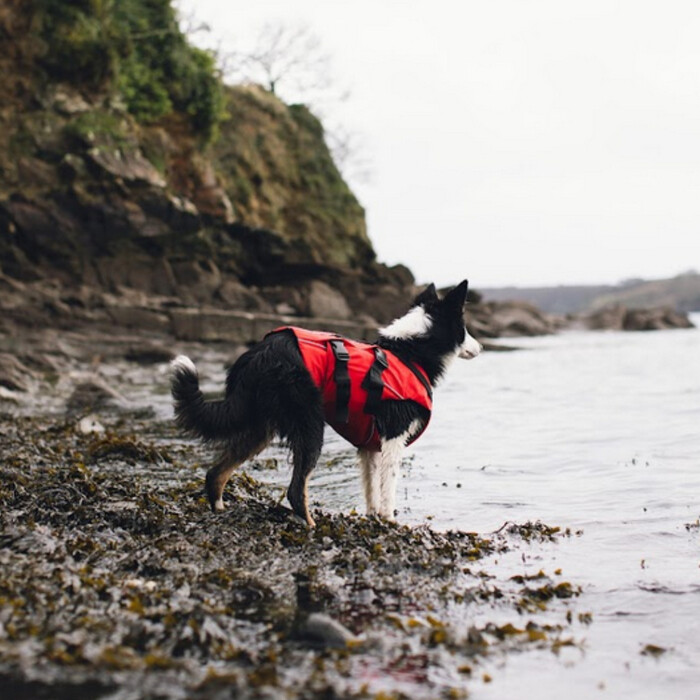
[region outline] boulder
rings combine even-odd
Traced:
[[[66,406],[68,414],[74,414],[83,412],[92,413],[107,408],[113,408],[126,405],[126,400],[120,394],[98,377],[77,384],[69,399]]]
[[[319,318],[327,318],[347,320],[351,318],[353,314],[345,298],[342,293],[320,280],[313,280],[307,286],[305,290],[305,299],[301,310],[304,315]]]
[[[618,330],[635,331],[658,330],[693,327],[692,323],[686,314],[677,312],[672,308],[667,306],[648,308],[628,308],[620,304],[615,304],[593,312],[569,316],[569,327],[580,327],[591,330]]]
[[[625,316],[623,327],[624,330],[642,331],[653,330],[660,330],[682,328],[692,328],[693,324],[686,314],[679,313],[670,307],[657,307],[646,309],[629,309]]]
[[[31,380],[35,377],[34,373],[19,360],[15,356],[8,353],[0,353],[0,386],[4,387],[13,391],[25,392],[29,390]]]
[[[227,308],[235,310],[253,311],[267,313],[272,311],[272,306],[254,290],[244,285],[239,281],[233,278],[226,278],[216,292],[216,296],[225,303]]]
[[[189,304],[196,304],[209,303],[215,295],[222,283],[222,274],[214,261],[210,260],[193,260],[172,260],[170,264],[177,284],[178,296]]]
[[[516,301],[497,302],[471,304],[466,307],[466,321],[471,332],[477,337],[506,337],[547,335],[556,331],[558,327],[557,319],[540,311],[534,306],[526,302]]]
[[[623,305],[615,304],[604,308],[598,311],[573,317],[577,319],[582,323],[584,327],[590,330],[622,330],[624,326],[625,318],[627,311]]]

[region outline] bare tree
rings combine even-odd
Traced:
[[[242,57],[242,71],[248,74],[248,79],[265,85],[272,93],[276,93],[280,83],[285,83],[293,91],[300,94],[329,88],[331,84],[330,75],[330,56],[323,51],[319,38],[305,25],[291,26],[279,23],[267,23],[261,28],[253,48],[248,54]]]
[[[289,103],[300,102],[306,104],[324,124],[325,140],[336,164],[346,178],[359,183],[367,183],[371,178],[371,165],[365,154],[367,149],[360,135],[344,126],[337,118],[339,105],[348,99],[350,93],[333,78],[331,57],[324,49],[321,41],[307,24],[290,25],[279,22],[269,22],[263,25],[250,41],[235,41],[236,48],[232,50],[230,36],[225,43],[220,39],[213,48],[222,75],[228,83],[257,83]],[[182,29],[190,35],[209,31],[211,27],[197,23],[194,12],[186,13],[180,11]]]

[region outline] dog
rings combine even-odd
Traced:
[[[171,362],[171,384],[176,422],[186,433],[221,447],[219,458],[206,474],[205,490],[213,512],[224,510],[223,491],[232,473],[241,464],[257,454],[276,436],[286,441],[293,455],[293,471],[287,497],[294,512],[312,528],[315,523],[309,511],[307,480],[321,454],[325,422],[358,448],[367,513],[392,518],[395,510],[396,489],[403,449],[421,435],[430,418],[433,388],[454,358],[474,359],[483,348],[468,332],[462,320],[469,282],[465,280],[440,299],[433,283],[416,297],[407,313],[380,330],[376,344],[361,343],[329,333],[318,333],[288,326],[276,329],[238,358],[227,372],[224,399],[206,401],[200,391],[197,371],[191,359],[181,354]]]

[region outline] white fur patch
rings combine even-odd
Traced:
[[[393,519],[396,506],[396,497],[397,485],[402,458],[406,443],[421,427],[421,421],[415,420],[404,434],[390,440],[383,440],[380,452],[360,450],[360,457],[367,509],[367,514],[377,514],[389,519]]]
[[[395,320],[388,326],[379,330],[379,334],[385,337],[400,340],[426,335],[432,327],[432,319],[422,306],[415,306],[407,314]]]
[[[173,359],[170,364],[171,370],[175,373],[181,372],[188,373],[197,374],[196,367],[190,358],[184,355],[180,355]]]
[[[483,348],[481,344],[472,337],[465,329],[465,339],[458,351],[458,357],[465,359],[472,359],[479,355]]]

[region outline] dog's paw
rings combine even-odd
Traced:
[[[222,498],[218,499],[212,503],[212,511],[216,513],[217,512],[222,512],[225,510],[225,506]]]

